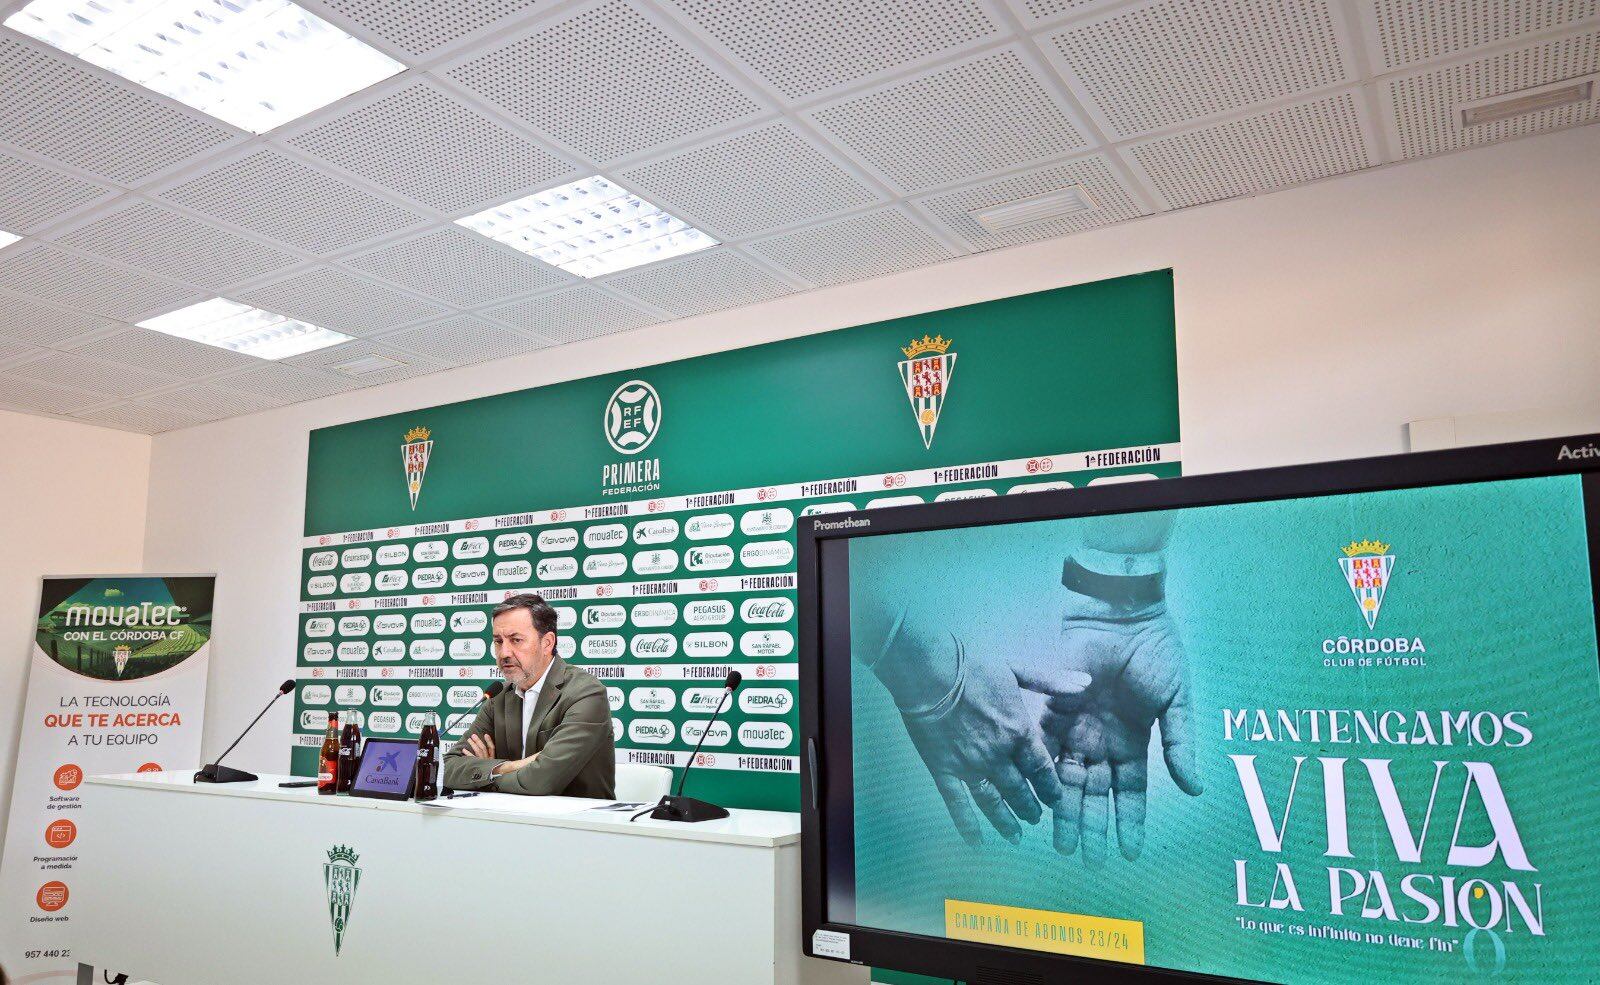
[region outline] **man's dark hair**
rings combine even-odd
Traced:
[[[534,629],[541,634],[554,633],[557,627],[557,613],[540,595],[533,593],[522,593],[508,597],[493,609],[491,618],[520,609],[528,611]]]

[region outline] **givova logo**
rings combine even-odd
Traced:
[[[662,419],[662,408],[660,398],[653,386],[642,380],[635,379],[625,382],[615,390],[608,400],[604,412],[604,429],[608,444],[620,454],[634,455],[648,447],[659,432]]]
[[[1369,629],[1373,629],[1389,584],[1396,556],[1390,553],[1390,545],[1371,539],[1358,541],[1353,541],[1342,549],[1344,556],[1337,560]]]
[[[348,846],[336,845],[327,852],[327,860],[324,864],[325,890],[333,931],[336,956],[341,952],[343,940],[347,930],[352,907],[362,872],[358,865],[359,855]]]

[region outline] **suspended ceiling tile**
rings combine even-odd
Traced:
[[[1139,165],[1172,207],[1178,208],[1267,191],[1369,167],[1377,160],[1367,144],[1357,92],[1344,92],[1335,96],[1306,102],[1220,124],[1129,145],[1124,151]]]
[[[450,368],[447,364],[433,360],[369,339],[357,339],[350,342],[283,360],[287,364],[318,369],[346,376],[363,386],[374,386],[427,375]],[[395,364],[359,374],[351,374],[337,367],[357,360],[376,357]]]
[[[570,283],[574,279],[556,268],[478,234],[454,228],[442,228],[356,256],[346,261],[350,267],[461,307],[477,308],[514,295]]]
[[[650,305],[684,317],[762,302],[794,293],[794,287],[726,248],[714,248],[682,259],[653,265],[636,272],[617,276],[606,281],[609,288]]]
[[[38,303],[15,295],[0,293],[0,336],[8,336],[43,346],[57,345],[66,340],[91,333],[101,333],[117,327],[118,323],[112,320],[76,311],[70,311]]]
[[[1544,32],[1576,26],[1600,15],[1600,0],[1361,0],[1374,24],[1384,69],[1394,70],[1450,57],[1484,46]]]
[[[1101,154],[1063,164],[1029,171],[917,199],[914,204],[938,220],[974,250],[981,251],[1057,237],[1135,218],[1144,213]],[[996,233],[984,227],[971,215],[972,211],[1075,187],[1082,188],[1094,206],[1089,210],[1031,224]]]
[[[547,9],[555,5],[554,0],[368,0],[320,0],[321,5],[353,22],[362,31],[416,59],[504,19],[541,8]]]
[[[281,403],[292,403],[316,399],[360,388],[364,384],[333,374],[277,362],[267,362],[257,368],[212,381],[212,385],[222,389],[275,400]]]
[[[257,412],[282,405],[283,400],[229,389],[217,384],[201,383],[145,395],[138,399],[138,403],[180,412],[202,421],[213,420]]]
[[[515,199],[533,189],[580,176],[569,163],[466,105],[427,81],[420,81],[286,140],[292,146],[438,211],[455,216]]]
[[[1594,121],[1600,117],[1600,82],[1591,86],[1588,100],[1465,128],[1462,121],[1461,105],[1600,72],[1600,30],[1562,38],[1390,79],[1387,88],[1403,157],[1415,158]]]
[[[156,311],[169,310],[195,298],[193,290],[41,244],[0,252],[0,288],[55,304],[73,307],[123,320],[131,320]]]
[[[657,322],[660,319],[592,286],[586,286],[545,294],[486,311],[485,315],[552,341],[566,343],[629,330]]]
[[[454,365],[463,365],[495,360],[547,347],[548,340],[533,338],[479,318],[464,315],[453,318],[392,332],[383,333],[377,341]]]
[[[186,378],[196,378],[259,365],[261,360],[255,357],[146,329],[134,327],[123,333],[72,347],[71,351],[76,354]]]
[[[1121,0],[1006,0],[1026,30],[1033,30],[1048,23],[1059,21],[1069,16],[1083,16],[1125,1]]]
[[[153,434],[190,427],[205,423],[206,419],[168,408],[157,407],[140,402],[125,402],[101,408],[77,412],[73,416],[87,423],[122,430]]]
[[[448,78],[491,104],[592,159],[605,162],[636,154],[762,113],[762,106],[627,3],[616,0],[579,9],[579,13],[539,27],[532,34],[450,68]]]
[[[50,224],[61,217],[111,194],[113,189],[71,175],[65,174],[0,151],[0,229],[17,234],[29,234]]]
[[[1087,147],[1086,138],[1015,47],[1008,47],[807,112],[807,116],[835,141],[908,193],[966,180],[980,175],[1068,154]]]
[[[332,268],[319,268],[239,294],[237,301],[347,334],[364,335],[442,315],[449,311],[446,307],[432,303]]]
[[[169,373],[147,371],[125,364],[93,359],[78,354],[53,351],[38,359],[8,367],[7,372],[11,375],[106,396],[124,397],[170,385],[178,379]]]
[[[1002,29],[979,0],[665,0],[685,20],[716,41],[768,85],[793,102],[839,86],[860,82],[891,70],[910,67],[984,43],[999,36]]]
[[[58,243],[167,276],[212,288],[248,281],[287,269],[303,262],[300,258],[153,203],[133,199],[91,223],[58,237]]]
[[[953,258],[957,254],[897,208],[884,208],[866,214],[810,227],[755,242],[748,249],[802,279],[818,285],[829,285],[889,274]]]
[[[223,145],[243,134],[200,114],[154,98],[132,84],[100,77],[73,60],[40,49],[0,32],[0,140],[119,184],[131,185]]]
[[[1328,0],[1166,0],[1070,25],[1050,36],[1044,47],[1054,51],[1056,67],[1086,95],[1119,140],[1352,81]]]
[[[0,373],[0,407],[55,414],[63,414],[105,402],[107,397],[72,387],[58,385],[14,374],[8,370]]]
[[[427,219],[271,149],[262,149],[162,191],[156,197],[315,254],[326,254],[422,224]]]

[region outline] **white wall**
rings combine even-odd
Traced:
[[[4,843],[26,682],[42,576],[128,573],[141,571],[148,486],[151,438],[144,436],[0,410],[0,844]]]
[[[147,568],[218,571],[216,639],[206,725],[207,752],[217,751],[293,669],[307,434],[312,428],[977,301],[1170,266],[1175,268],[1182,430],[1186,472],[1215,471],[1404,451],[1406,421],[1584,404],[1600,378],[1600,199],[1592,193],[1600,125],[1342,178],[1271,195],[1166,214],[1116,228],[955,260],[946,264],[159,436],[154,441],[145,559]],[[241,766],[282,771],[287,765],[291,710],[286,700],[235,753]]]

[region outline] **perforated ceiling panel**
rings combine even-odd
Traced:
[[[110,193],[110,188],[52,170],[0,151],[0,229],[19,234],[26,234],[51,221]]]
[[[420,56],[507,17],[537,8],[552,6],[551,0],[384,0],[321,0],[322,5],[360,25],[365,31],[411,56]]]
[[[632,329],[656,322],[657,318],[595,288],[586,285],[517,302],[485,312],[487,316],[553,341],[562,343],[573,342]]]
[[[88,314],[51,307],[8,294],[0,294],[0,335],[5,335],[41,345],[55,345],[78,336],[105,331],[116,326],[116,322]]]
[[[126,320],[177,307],[194,295],[190,289],[40,244],[0,252],[0,288],[49,302]]]
[[[919,199],[914,203],[942,222],[975,250],[985,250],[1046,239],[1134,218],[1143,213],[1102,156],[1098,155],[1062,165],[1044,168]],[[1023,226],[1001,233],[990,232],[969,215],[973,210],[1075,187],[1081,186],[1095,205],[1093,209]]]
[[[858,96],[808,114],[822,128],[906,192],[948,184],[1007,167],[1065,154],[1085,146],[1085,139],[1015,50],[1006,49]]]
[[[1576,24],[1600,15],[1600,0],[1362,0],[1372,8],[1385,67],[1394,69],[1453,55],[1484,45]]]
[[[222,378],[217,384],[230,389],[271,399],[279,403],[289,403],[329,396],[359,387],[356,381],[332,374],[276,362],[269,362],[255,369]]]
[[[717,40],[789,100],[798,100],[838,85],[863,80],[890,69],[913,65],[930,57],[961,50],[995,36],[1000,29],[977,0],[666,0],[696,26]]]
[[[349,377],[364,386],[378,385],[430,374],[449,367],[444,364],[367,339],[359,339],[353,341],[287,359],[285,363],[310,368],[318,368],[328,372],[343,373],[336,366],[361,358],[376,357],[391,361],[397,365]]]
[[[1049,43],[1061,56],[1056,64],[1079,83],[1119,137],[1127,137],[1347,81],[1346,68],[1326,0],[1170,0],[1068,27],[1052,36]]]
[[[346,262],[352,267],[461,307],[479,307],[510,296],[571,282],[572,278],[557,269],[479,235],[446,228],[357,256]]]
[[[3,363],[27,357],[35,357],[43,354],[44,350],[39,347],[4,335],[0,335],[0,363]]]
[[[897,209],[885,208],[859,216],[807,228],[749,244],[750,250],[813,284],[828,285],[888,274],[952,258],[955,253]]]
[[[608,286],[619,292],[683,317],[774,299],[795,292],[793,287],[727,248],[715,248],[681,260],[652,266],[632,274],[625,274],[609,280]]]
[[[461,316],[422,326],[383,334],[379,341],[453,365],[462,365],[495,360],[546,347],[547,341],[532,338],[478,318]]]
[[[571,165],[426,83],[419,82],[287,140],[293,146],[430,207],[452,215],[511,200],[532,187],[559,183],[559,179],[578,177]]]
[[[50,352],[38,359],[8,367],[9,374],[107,396],[128,396],[172,384],[178,380],[172,375],[138,369],[124,364],[92,359],[70,353]]]
[[[594,159],[606,162],[688,137],[712,127],[732,123],[760,111],[762,107],[624,2],[613,2],[586,10],[542,29],[528,37],[460,65],[449,72],[450,78],[489,102]]]
[[[378,198],[272,150],[262,150],[162,192],[158,197],[313,253],[324,254],[422,223],[424,217]]]
[[[330,268],[319,268],[237,295],[237,301],[347,334],[362,335],[446,314],[447,308]]]
[[[68,387],[62,387],[15,375],[7,371],[0,373],[0,406],[58,414],[63,414],[107,401],[105,397]]]
[[[133,366],[156,372],[190,378],[204,376],[259,365],[259,358],[145,329],[135,327],[121,334],[96,340],[71,349],[77,354]]]
[[[140,397],[138,402],[156,407],[179,411],[203,420],[211,420],[256,412],[281,405],[282,400],[226,389],[220,384],[197,384]]]
[[[1236,196],[1259,193],[1371,166],[1374,158],[1366,145],[1355,94],[1346,93],[1130,146],[1127,150],[1173,207],[1185,207]]]
[[[163,275],[211,287],[220,287],[265,276],[303,262],[297,257],[154,204],[137,200],[128,202],[106,216],[60,237],[59,243]]]
[[[1403,156],[1417,157],[1595,120],[1600,112],[1600,84],[1594,87],[1587,101],[1466,128],[1461,125],[1461,104],[1600,71],[1600,33],[1587,33],[1392,80],[1389,85]]]
[[[152,406],[138,402],[129,402],[80,412],[73,415],[86,423],[132,431],[153,434],[194,426],[205,422],[205,418],[170,409]]]
[[[203,116],[156,100],[130,84],[109,81],[81,67],[79,63],[41,51],[0,33],[0,140],[119,183],[134,183],[238,137],[241,133]]]
[[[1008,0],[1012,8],[1025,25],[1030,28],[1074,14],[1081,15],[1100,7],[1107,7],[1121,0]]]
[[[879,195],[833,162],[786,123],[780,122],[620,172],[621,181],[668,210],[681,209],[714,231],[736,239],[880,201]]]

